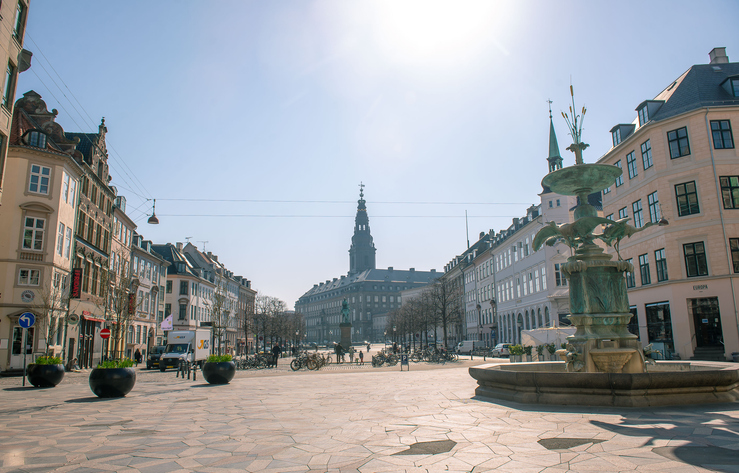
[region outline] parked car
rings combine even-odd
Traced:
[[[461,342],[456,346],[455,351],[458,354],[469,354],[476,350],[483,349],[485,346],[483,341],[478,341],[466,340]]]
[[[159,360],[166,347],[164,346],[154,346],[150,351],[147,360],[146,365],[147,369],[152,369],[155,367],[159,367]]]
[[[492,351],[492,356],[497,357],[503,357],[508,356],[510,355],[509,350],[511,344],[507,343],[500,343],[495,346]]]

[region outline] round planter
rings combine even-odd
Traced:
[[[227,384],[233,379],[236,369],[235,364],[232,360],[227,362],[207,362],[203,365],[202,370],[203,376],[208,383],[213,384]]]
[[[60,364],[44,365],[38,364],[31,364],[27,366],[27,379],[34,387],[53,387],[60,383],[64,376],[64,366]]]
[[[91,371],[89,378],[89,384],[92,391],[97,397],[106,398],[123,397],[133,389],[136,379],[136,374],[134,368],[96,368]]]

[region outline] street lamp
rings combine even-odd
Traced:
[[[385,330],[384,333],[384,345],[385,351],[387,348],[387,330]]]

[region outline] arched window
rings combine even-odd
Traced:
[[[544,326],[541,312],[541,308],[538,308],[537,311],[538,326],[540,327]]]
[[[548,307],[545,307],[544,310],[544,320],[546,325],[549,326],[550,322],[550,319]]]

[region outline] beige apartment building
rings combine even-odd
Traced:
[[[732,127],[739,123],[739,63],[730,63],[723,47],[710,52],[710,63],[692,66],[670,84],[653,99],[644,101],[636,107],[637,115],[633,122],[615,125],[612,129],[613,147],[597,162],[621,166],[624,175],[612,186],[603,191],[604,215],[614,219],[630,217],[630,224],[640,227],[666,219],[670,225],[654,226],[621,241],[620,256],[634,265],[634,272],[627,275],[628,293],[634,318],[630,328],[646,344],[650,343],[667,358],[726,359],[739,350],[739,320],[737,316],[737,298],[739,290],[739,154],[735,145]]]
[[[3,204],[0,208],[0,226],[4,234],[0,241],[0,372],[23,369],[24,350],[27,363],[32,362],[33,355],[44,354],[48,351],[59,356],[76,338],[75,323],[67,323],[70,274],[74,257],[74,232],[79,196],[79,183],[83,171],[76,158],[81,156],[75,147],[76,141],[67,139],[61,126],[55,122],[55,113],[49,112],[38,94],[32,91],[16,102],[6,169],[6,186]],[[19,315],[29,311],[35,315],[36,324],[28,330],[27,340],[23,342],[23,330],[18,323]]]
[[[17,0],[13,1],[0,2],[0,63],[6,67],[2,87],[0,105],[0,204],[2,204],[2,199],[6,178],[6,162],[13,112],[18,74],[30,68],[31,53],[23,48],[23,43],[30,0]]]

